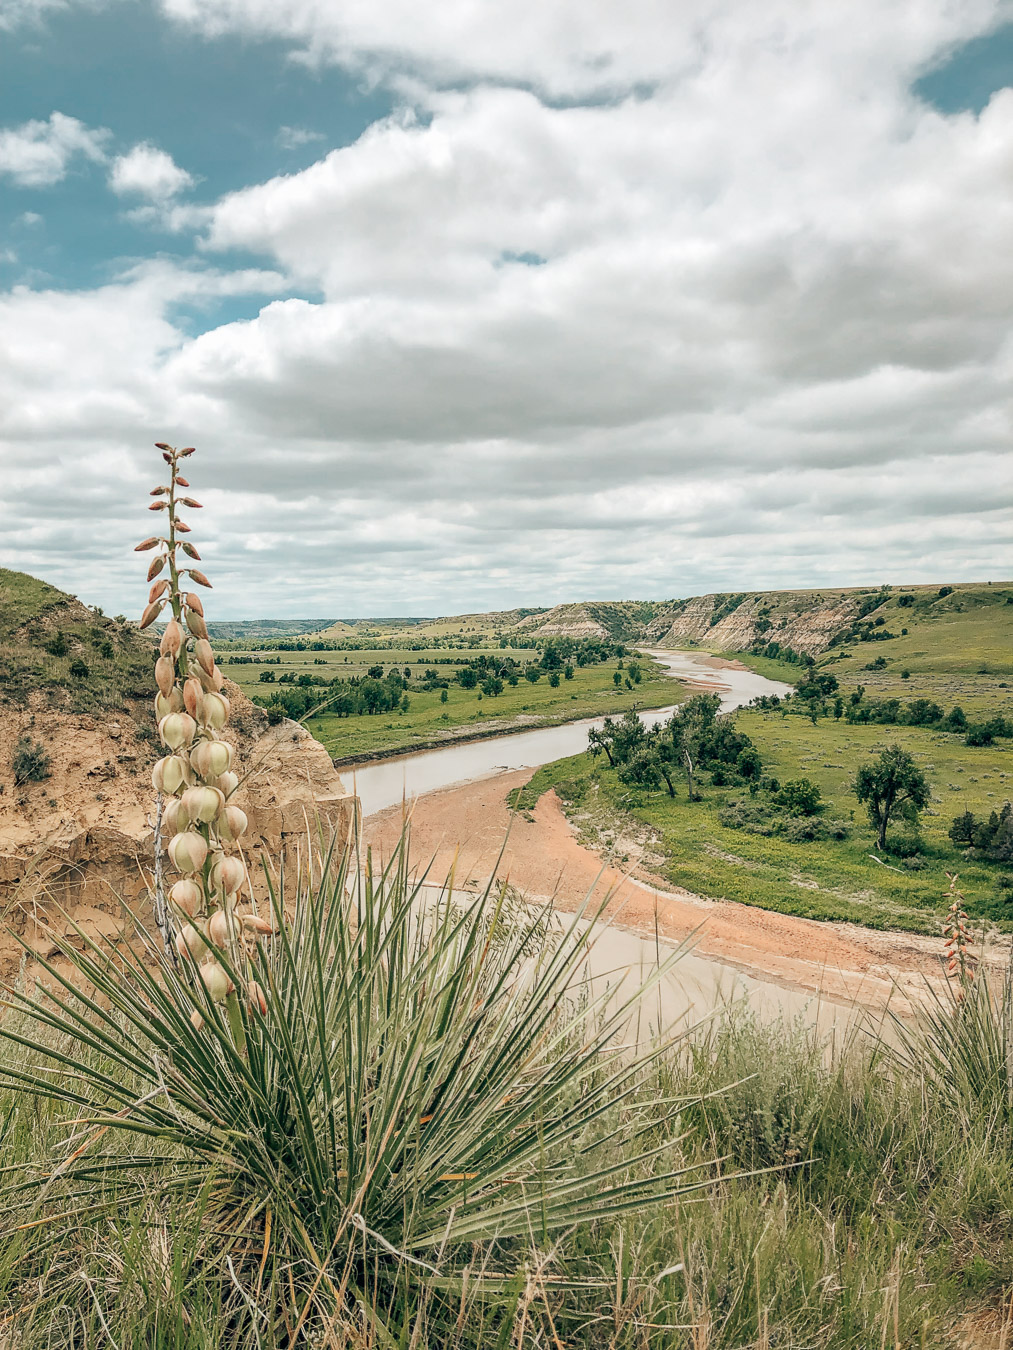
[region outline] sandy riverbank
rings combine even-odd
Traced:
[[[732,902],[707,900],[672,886],[647,873],[626,874],[607,864],[579,842],[554,793],[544,794],[529,817],[509,811],[506,794],[528,781],[530,770],[525,769],[427,794],[415,801],[412,811],[412,854],[420,871],[432,863],[431,877],[443,879],[456,856],[458,886],[480,887],[495,870],[531,899],[552,897],[557,909],[573,911],[593,886],[612,893],[608,911],[626,928],[678,942],[696,929],[698,953],[731,964],[759,978],[869,1007],[881,1007],[899,991],[915,993],[924,987],[924,976],[938,975],[939,941],[910,934],[873,931],[854,925],[811,921]],[[365,820],[365,841],[382,854],[389,854],[401,830],[402,808],[394,806]]]

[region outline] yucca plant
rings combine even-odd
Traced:
[[[308,837],[302,868],[264,867],[272,919],[241,927],[239,891],[225,881],[226,843],[241,832],[227,802],[230,768],[203,748],[218,746],[220,692],[199,606],[178,591],[174,489],[180,483],[177,452],[163,446],[174,482],[165,495],[173,527],[160,543],[171,578],[148,606],[170,603],[178,631],[162,639],[159,731],[170,753],[155,771],[155,786],[173,792],[171,858],[186,875],[170,892],[181,928],[180,959],[138,927],[133,945],[105,946],[78,934],[71,978],[43,961],[50,986],[10,992],[6,1004],[20,1015],[0,1022],[0,1039],[34,1052],[35,1066],[11,1056],[0,1083],[73,1111],[75,1132],[48,1175],[9,1179],[7,1201],[81,1215],[136,1201],[163,1211],[191,1200],[202,1224],[218,1232],[251,1307],[271,1292],[264,1318],[280,1317],[294,1342],[307,1320],[338,1317],[385,1283],[410,1278],[443,1286],[473,1260],[473,1243],[493,1243],[483,1258],[489,1287],[514,1276],[528,1249],[576,1223],[664,1201],[710,1183],[713,1169],[683,1166],[671,1135],[672,1103],[643,1096],[644,1074],[672,1040],[636,1053],[623,1040],[643,988],[627,999],[586,981],[586,962],[601,909],[590,901],[546,942],[547,913],[508,905],[505,885],[463,898],[412,873],[407,829],[385,866],[361,857],[355,838]],[[201,673],[192,685],[180,615],[187,620]],[[667,977],[675,957],[657,968],[647,987]]]

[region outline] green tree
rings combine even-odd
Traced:
[[[554,688],[558,688],[560,684],[560,676],[558,670],[553,670],[549,672],[548,679],[549,685]]]
[[[564,668],[564,676],[566,680],[572,680],[574,677],[574,667],[568,662]]]
[[[448,692],[446,688],[442,688],[440,695],[440,702],[445,705],[448,701]]]
[[[870,821],[877,834],[876,846],[880,850],[885,849],[887,829],[891,820],[899,816],[916,822],[918,813],[928,802],[930,797],[929,783],[910,754],[895,744],[886,750],[874,761],[859,768],[854,784],[854,792],[858,800],[867,806]]]

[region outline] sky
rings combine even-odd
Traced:
[[[716,592],[1010,577],[1010,379],[1013,363],[1013,0],[447,0],[427,7],[401,0],[0,0],[0,564],[34,573],[113,613],[139,611],[146,589],[133,542],[150,532],[146,492],[161,479],[155,440],[198,447],[188,476],[205,508],[189,521],[212,583],[209,618],[431,615],[584,599],[661,599]]]

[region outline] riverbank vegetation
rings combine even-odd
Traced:
[[[527,729],[620,711],[629,707],[661,707],[678,699],[682,689],[655,661],[634,654],[623,644],[598,639],[552,638],[540,639],[529,648],[489,647],[482,649],[383,652],[379,650],[287,653],[263,651],[255,662],[245,653],[226,653],[222,658],[226,672],[272,716],[302,720],[339,763],[511,729]]]
[[[674,778],[675,796],[662,778],[651,782],[649,764],[638,780],[636,759],[625,768],[591,752],[538,769],[520,799],[528,807],[543,791],[555,787],[591,844],[630,832],[624,825],[649,830],[666,879],[699,895],[739,901],[802,916],[938,933],[947,871],[958,871],[973,920],[1013,932],[1013,867],[1001,839],[1004,803],[1013,795],[1013,750],[1008,739],[970,748],[964,735],[924,726],[862,724],[769,708],[739,711],[723,739],[736,760],[704,759],[693,783],[698,800],[690,800],[686,781]],[[915,814],[899,811],[890,823],[883,850],[876,849],[878,833],[855,789],[863,770],[874,765],[895,746],[927,784],[927,798]],[[977,846],[952,833],[955,821],[969,813],[981,837]],[[745,751],[748,765],[736,762]]]

